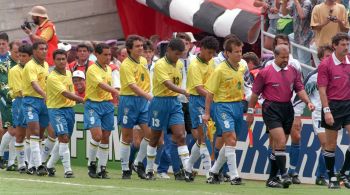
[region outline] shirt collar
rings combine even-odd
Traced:
[[[338,60],[335,54],[335,52],[332,53],[332,58],[335,65],[339,65],[343,63],[340,61],[339,62],[339,58]],[[347,56],[345,56],[345,58],[346,64],[350,64],[350,62]]]
[[[278,72],[280,72],[282,70],[282,68],[280,68],[277,64],[276,66],[275,61],[273,61],[272,64],[273,68]],[[283,69],[284,70],[288,70],[288,66],[287,66],[284,68]]]

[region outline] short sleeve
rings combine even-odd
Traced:
[[[50,40],[51,40],[54,34],[54,30],[50,27],[48,28],[43,29],[42,34],[41,32],[40,37],[44,39],[44,40],[48,42]]]
[[[206,91],[207,89],[210,93],[215,94],[217,89],[219,88],[220,84],[220,78],[221,78],[219,69],[216,69],[213,73],[209,78],[205,84]]]
[[[29,80],[31,83],[35,81],[38,81],[38,77],[36,69],[32,66],[30,67],[28,67],[27,71],[27,75],[29,79]]]
[[[155,65],[154,74],[155,78],[159,83],[163,83],[168,80],[172,80],[171,79],[169,76],[169,75],[165,69],[163,65],[164,64],[157,64]]]
[[[311,20],[310,26],[312,27],[319,26],[320,24],[318,9],[319,6],[315,6],[312,11]]]
[[[123,81],[126,85],[128,85],[136,83],[135,76],[134,78],[133,68],[130,67],[132,66],[126,63],[122,63],[121,67],[120,68],[120,76]]]
[[[259,96],[262,92],[264,88],[264,81],[265,83],[264,78],[264,72],[263,70],[259,72],[256,77],[253,84],[252,92],[257,95]]]
[[[104,81],[101,75],[99,74],[98,73],[95,69],[91,68],[89,70],[88,68],[87,75],[87,79],[88,77],[91,82],[92,86],[97,87],[100,83],[104,82]]]
[[[300,71],[299,73],[296,69],[295,72],[296,77],[294,81],[294,89],[296,93],[300,92],[300,91],[304,90],[304,86],[301,79],[301,76]]]
[[[50,86],[50,90],[56,94],[60,94],[65,91],[67,90],[65,85],[63,83],[59,78],[55,77],[52,76],[51,78],[50,76],[47,82],[47,85]]]
[[[329,60],[323,60],[319,66],[318,71],[317,85],[320,87],[326,87],[328,86],[328,82],[329,74],[327,68],[327,64],[325,62]]]
[[[199,68],[196,68],[196,66],[191,64],[188,71],[188,75],[187,77],[188,79],[191,78],[193,82],[193,86],[191,87],[195,87],[203,85],[203,78]]]

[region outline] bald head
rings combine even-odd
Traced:
[[[281,54],[281,52],[285,53],[285,52],[289,54],[289,47],[286,45],[277,45],[274,50],[274,55],[277,56]]]
[[[282,68],[286,67],[288,65],[289,57],[289,47],[285,45],[277,45],[274,50],[275,58],[275,64]]]

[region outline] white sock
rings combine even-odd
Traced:
[[[30,143],[31,153],[31,157],[33,161],[33,167],[34,165],[37,169],[40,166],[42,161],[41,160],[40,149],[39,140],[40,140],[39,136],[30,136]]]
[[[101,144],[100,142],[97,154],[99,159],[98,161],[97,172],[98,174],[101,170],[101,166],[102,166],[106,167],[108,159],[109,149],[109,144]]]
[[[190,156],[189,158],[189,153],[187,145],[183,145],[185,146],[179,146],[178,149],[178,153],[182,163],[183,167],[187,167],[189,160]]]
[[[230,176],[232,181],[235,177],[239,177],[238,171],[237,168],[236,158],[235,147],[233,146],[225,146],[225,156],[227,159],[227,163],[229,171],[228,173]]]
[[[225,146],[224,146],[220,149],[219,154],[219,155],[217,159],[214,164],[210,170],[210,172],[215,173],[219,173],[219,171],[223,165],[226,161],[225,152]]]
[[[3,135],[3,136],[1,140],[0,147],[0,156],[4,156],[4,152],[6,147],[8,146],[10,142],[13,137],[13,136],[10,135],[8,131]]]
[[[134,163],[136,166],[139,162],[143,162],[143,161],[147,154],[147,147],[149,143],[149,142],[150,141],[145,138],[143,138],[140,144],[140,148],[135,160],[134,159]]]
[[[68,171],[72,171],[71,167],[70,158],[69,144],[67,143],[59,143],[59,154],[62,164],[64,168],[64,172],[66,173]]]
[[[88,166],[90,166],[90,164],[92,161],[96,162],[96,156],[98,148],[98,147],[100,143],[95,141],[93,138],[91,138],[90,143],[88,149]]]
[[[16,141],[15,145],[17,160],[19,169],[20,168],[25,166],[25,160],[24,143],[17,143]]]
[[[211,167],[211,158],[207,147],[206,144],[201,144],[200,149],[201,162],[202,162],[204,168],[205,174],[208,179],[209,176],[209,171]]]
[[[16,139],[13,135],[9,144],[9,153],[8,166],[12,166],[11,165],[15,164],[16,155],[15,142]]]
[[[51,153],[51,157],[49,159],[47,163],[47,168],[51,168],[55,167],[56,164],[60,157],[59,154],[59,142],[57,141],[54,146]]]
[[[129,170],[129,163],[130,153],[131,147],[130,149],[130,144],[125,143],[122,141],[121,140],[120,151],[120,158],[122,170],[125,171]]]
[[[46,162],[55,144],[56,140],[57,139],[52,138],[49,136],[48,136],[44,143],[44,146],[42,151],[41,152],[41,158],[43,163]]]
[[[193,145],[193,146],[191,150],[191,154],[187,165],[185,168],[187,172],[192,172],[193,167],[195,163],[196,163],[200,156],[200,149],[197,142]]]
[[[153,172],[154,170],[154,163],[157,153],[157,148],[155,147],[153,147],[149,145],[147,147],[147,162],[146,171],[149,172]]]
[[[27,158],[24,160],[28,162],[26,163],[30,163],[31,150],[30,149],[30,141],[31,140],[27,139],[25,141],[25,157]]]

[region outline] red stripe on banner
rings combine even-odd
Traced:
[[[260,15],[261,13],[261,9],[256,7],[253,5],[254,1],[255,0],[207,0],[207,1],[214,3],[227,9],[233,9],[238,8],[244,10],[253,14]]]

